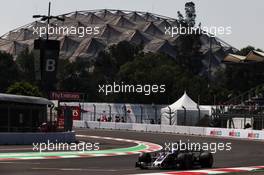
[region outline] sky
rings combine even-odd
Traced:
[[[208,27],[214,26],[219,27],[231,27],[231,35],[222,35],[218,37],[234,47],[238,49],[251,45],[257,48],[264,50],[264,1],[260,0],[192,0],[196,5],[196,15],[197,13],[196,23],[201,22],[201,26]],[[181,11],[184,15],[184,4],[189,1],[183,0],[50,0],[52,4],[51,11],[53,16],[71,12],[78,10],[110,9],[131,10],[150,12],[169,17],[177,18],[177,11]],[[32,17],[33,14],[47,14],[48,4],[49,0],[3,0],[1,4],[0,17],[1,24],[0,31],[0,36],[11,30],[34,21]]]

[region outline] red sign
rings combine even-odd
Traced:
[[[221,136],[222,135],[222,131],[215,130],[211,130],[213,131],[210,131],[210,135],[215,136]]]
[[[260,138],[260,134],[258,133],[254,133],[250,132],[252,133],[248,133],[248,138],[256,139]]]
[[[73,120],[81,120],[81,110],[80,106],[73,106],[71,107],[72,109]]]
[[[81,107],[79,106],[60,106],[60,113],[59,113],[57,121],[58,121],[58,126],[59,128],[63,128],[64,126],[64,109],[67,107],[71,108],[72,112],[73,121],[74,120],[81,120]]]
[[[64,128],[64,118],[60,118],[59,116],[58,120],[57,124],[58,122],[58,128]]]
[[[240,132],[232,131],[230,131],[229,134],[229,136],[236,137],[240,137]]]
[[[52,92],[51,95],[51,99],[54,100],[80,100],[81,98],[81,93],[71,92]]]

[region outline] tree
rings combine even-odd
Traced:
[[[17,82],[8,87],[7,91],[6,92],[6,93],[19,95],[34,96],[38,96],[38,97],[42,96],[42,94],[39,90],[38,87],[31,84],[27,82]]]
[[[249,63],[251,64],[246,63],[238,64],[240,63],[234,64],[226,64],[226,68],[223,70],[218,71],[216,77],[216,82],[217,86],[222,88],[222,90],[218,93],[224,93],[231,98],[239,95],[244,92],[248,91],[248,90],[257,86],[264,83],[263,78],[264,80],[264,75],[263,71],[264,67],[264,64],[259,62],[255,63]],[[250,51],[255,50],[261,51],[261,49],[254,49],[256,48],[252,46],[248,46],[243,48],[235,54],[237,54],[246,56]]]
[[[237,54],[245,56],[251,51],[253,50],[262,51],[261,49],[254,49],[256,48],[252,46],[249,46],[245,47],[241,49],[240,48],[240,52],[239,50]]]
[[[35,77],[34,60],[34,56],[32,52],[29,52],[28,48],[27,48],[19,54],[16,60],[16,62],[22,74],[21,80],[29,82],[32,83],[36,82],[35,81]]]
[[[8,86],[9,86],[20,78],[20,73],[18,68],[14,60],[13,59],[12,55],[11,55],[7,53],[0,52],[0,87],[1,88],[0,90],[1,92],[5,92]]]
[[[193,73],[196,74],[200,73],[204,66],[202,62],[202,59],[203,57],[200,52],[201,44],[200,39],[200,35],[198,34],[187,34],[183,35],[180,35],[177,39],[176,49],[177,53],[177,58],[176,60],[177,62],[180,66],[189,70]]]
[[[99,53],[96,59],[90,59],[77,58],[74,63],[67,60],[59,60],[59,67],[58,72],[59,82],[58,86],[60,90],[69,91],[76,91],[83,92],[87,94],[89,100],[96,101],[113,101],[112,97],[103,95],[98,93],[98,84],[106,84],[110,83],[114,81],[117,73],[119,72],[120,66],[130,61],[134,60],[135,56],[139,54],[142,47],[133,45],[126,41],[124,41],[114,45],[113,45],[107,50],[103,51]]]
[[[190,27],[194,27],[195,25],[195,20],[196,16],[195,5],[193,2],[187,2],[185,5],[185,12],[186,18],[185,20],[188,26]]]
[[[122,41],[116,45],[111,46],[109,50],[110,50],[109,52],[110,54],[116,62],[118,67],[119,67],[127,62],[132,61],[138,53],[142,50],[141,46],[136,46],[126,41]]]
[[[185,90],[195,99],[197,99],[199,94],[202,96],[206,97],[207,95],[206,80],[200,77],[194,75],[189,71],[179,66],[175,61],[175,60],[163,54],[148,53],[143,55],[138,56],[131,62],[126,63],[121,67],[116,80],[119,82],[124,82],[124,84],[138,84],[143,85],[147,84],[152,85],[165,85],[166,90],[165,93],[153,93],[148,96],[140,94],[120,94],[116,100],[123,101],[128,101],[134,103],[155,103],[160,104],[171,103],[182,95]]]

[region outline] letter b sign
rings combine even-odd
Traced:
[[[37,75],[37,79],[42,81],[41,82],[43,87],[47,92],[52,90],[56,88],[55,87],[57,80],[56,76],[57,72],[58,61],[60,48],[60,42],[56,40],[46,40],[38,39],[34,41],[34,49],[36,53],[35,62],[35,69],[38,74]]]
[[[56,63],[55,59],[46,59],[46,69],[45,67],[46,72],[54,72],[56,69]]]

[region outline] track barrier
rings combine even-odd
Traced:
[[[15,133],[0,133],[0,145],[23,145],[35,143],[46,143],[47,141],[52,142],[67,143],[65,142],[71,143],[76,141],[75,138],[75,132],[52,132],[44,133],[46,132],[26,133],[17,133],[13,132]]]
[[[83,121],[74,121],[73,124],[75,128],[80,128],[103,129],[124,130],[139,131],[150,132],[169,133],[184,134],[188,135],[209,136],[217,137],[230,138],[244,139],[253,140],[264,140],[264,131],[260,130],[238,129],[217,128],[203,127],[186,126],[174,125],[161,125],[151,124],[129,123],[125,123],[105,122]]]

